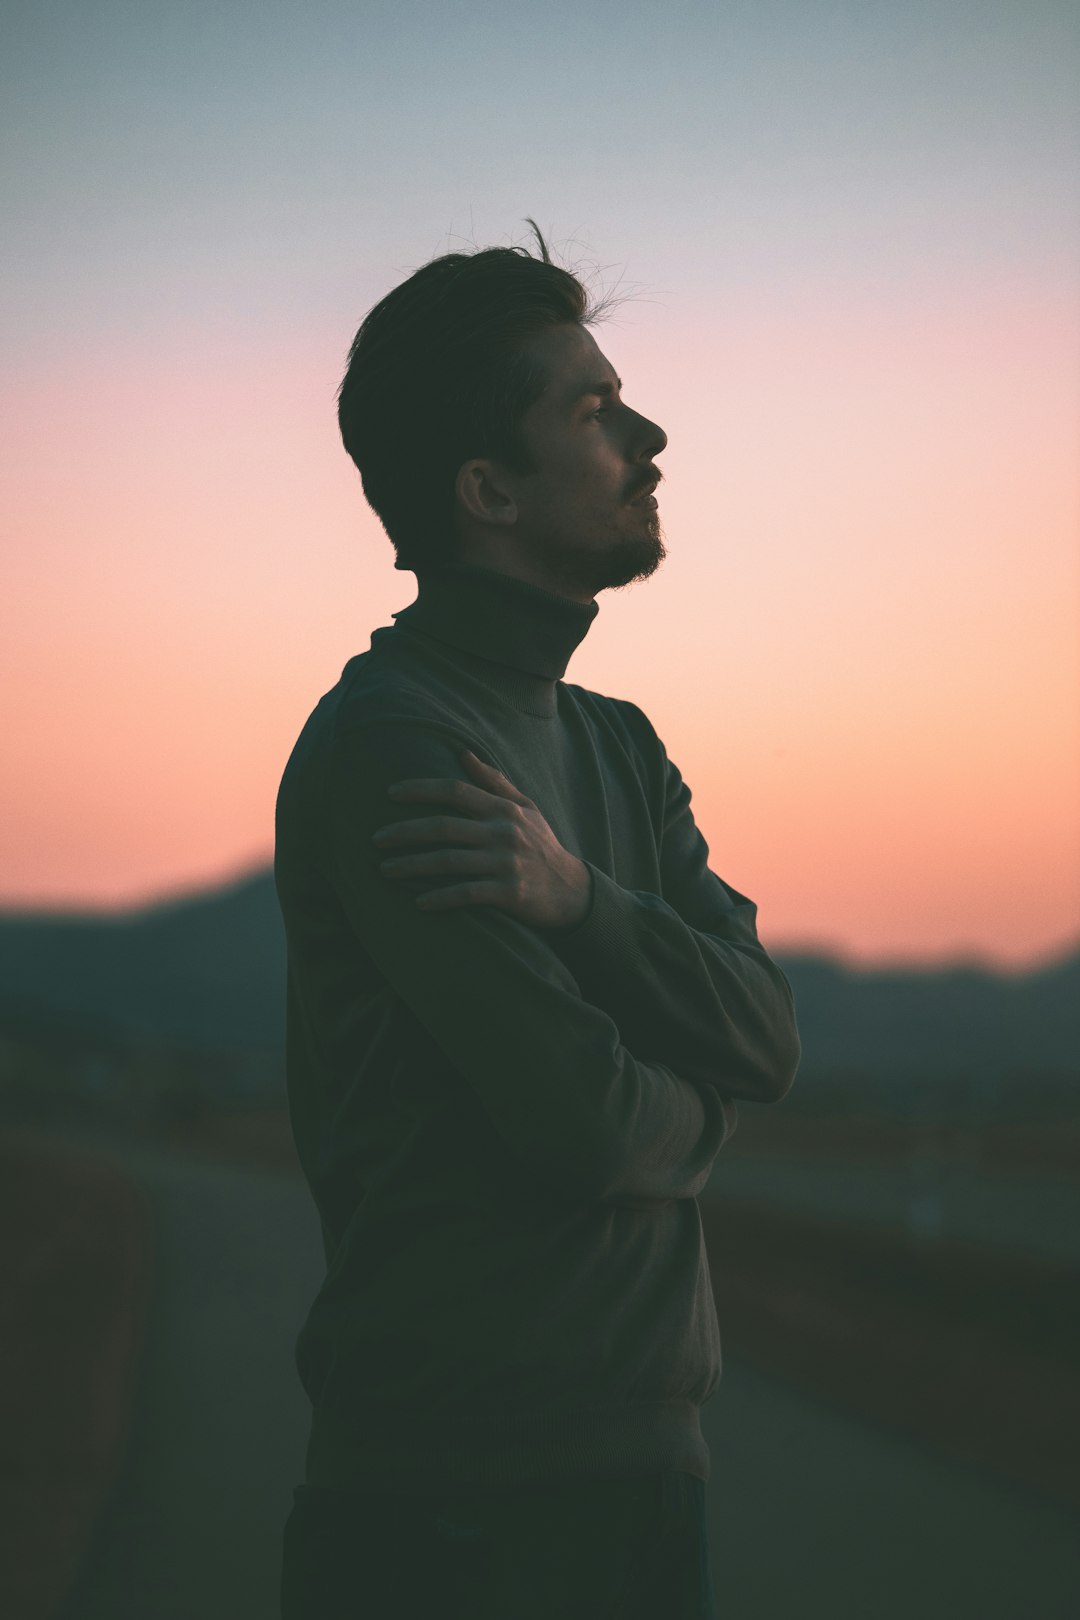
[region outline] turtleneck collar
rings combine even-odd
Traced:
[[[584,638],[599,610],[598,602],[582,603],[483,566],[456,562],[418,572],[418,596],[413,603],[392,615],[398,628],[428,636],[467,656],[467,668],[516,707],[532,714],[552,716],[556,713],[556,683],[564,676],[572,654]]]

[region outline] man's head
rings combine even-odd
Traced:
[[[585,327],[602,314],[575,276],[552,263],[536,225],[542,259],[515,248],[446,255],[422,267],[370,311],[356,336],[339,396],[339,419],[345,446],[360,470],[364,491],[396,548],[398,568],[417,570],[455,560],[480,562],[582,600],[650,575],[665,556],[655,506],[630,502],[660,479],[652,460],[667,444],[663,431],[622,403],[614,371]]]

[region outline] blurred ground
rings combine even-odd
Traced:
[[[97,1139],[104,1160],[125,1166],[152,1199],[158,1225],[156,1281],[125,1466],[60,1620],[267,1620],[276,1614],[281,1529],[302,1473],[308,1411],[292,1362],[294,1339],[322,1274],[318,1225],[308,1193],[292,1172],[199,1162],[171,1147]],[[721,1266],[716,1280],[725,1354],[723,1382],[702,1416],[714,1463],[708,1494],[717,1589],[724,1620],[764,1620],[795,1613],[807,1620],[1072,1620],[1080,1608],[1080,1554],[1074,1513],[1064,1504],[968,1463],[947,1459],[909,1435],[851,1414],[736,1354]],[[797,1320],[775,1327],[798,1338]],[[1006,1412],[1012,1392],[1004,1386],[1000,1404]]]
[[[121,1171],[95,1154],[88,1156],[32,1134],[0,1131],[0,1261],[4,1282],[0,1298],[0,1612],[10,1620],[47,1620],[76,1577],[116,1478],[125,1461],[133,1383],[140,1356],[152,1271],[153,1227],[151,1200]]]

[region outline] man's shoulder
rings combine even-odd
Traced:
[[[438,693],[407,665],[376,657],[369,653],[349,662],[338,685],[338,698],[334,714],[334,734],[340,738],[363,727],[391,724],[412,724],[439,719],[443,712]]]
[[[373,791],[380,780],[447,773],[454,767],[462,748],[471,744],[454,715],[444,713],[436,696],[401,672],[360,653],[347,663],[337,683],[319,700],[305,722],[285,765],[277,796],[277,824],[280,835],[288,828],[307,826],[312,813],[319,817],[344,784]]]
[[[318,702],[308,718],[304,730],[331,749],[352,734],[365,728],[446,724],[449,717],[435,692],[407,667],[365,652],[349,659],[338,681]]]
[[[424,684],[408,668],[361,653],[348,661],[337,684],[323,696],[311,713],[297,741],[285,775],[330,785],[342,772],[351,773],[359,766],[394,768],[399,775],[426,774],[457,758],[462,748],[472,743],[458,713],[443,702],[438,690]]]
[[[644,711],[631,700],[597,692],[577,684],[564,682],[567,691],[580,709],[609,728],[614,730],[626,740],[651,752],[655,750],[659,742],[658,734]]]

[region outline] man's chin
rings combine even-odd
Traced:
[[[594,598],[600,591],[621,589],[634,583],[646,580],[654,574],[667,555],[660,530],[659,520],[652,514],[654,521],[631,536],[620,535],[604,550],[578,550],[561,553],[557,561],[553,560],[553,577],[559,579],[564,590]]]
[[[606,583],[596,588],[620,589],[630,584],[646,580],[654,574],[667,555],[657,520],[654,532],[636,539],[631,543],[624,543],[609,560],[608,577]]]

